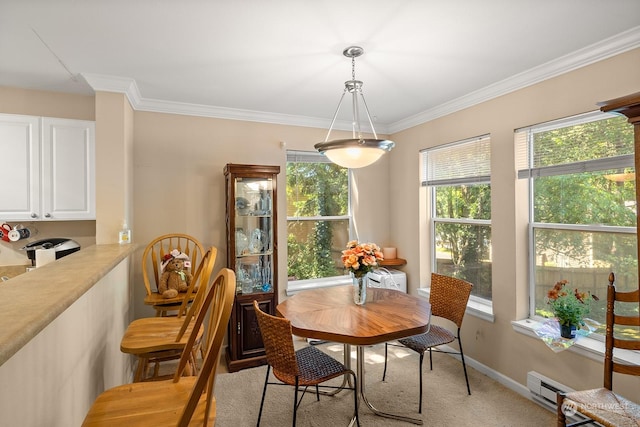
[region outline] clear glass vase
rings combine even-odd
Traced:
[[[357,276],[352,273],[354,302],[357,305],[364,305],[366,301],[367,280],[367,275],[361,276]]]

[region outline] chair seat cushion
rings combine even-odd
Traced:
[[[598,388],[589,390],[579,391],[566,393],[563,408],[566,408],[565,413],[573,408],[579,412],[606,426],[632,427],[636,427],[640,426],[640,405],[629,400],[605,388]]]
[[[333,378],[343,375],[347,370],[344,365],[332,357],[312,346],[308,346],[296,351],[296,356],[299,372],[299,385],[303,386],[316,385]],[[274,368],[273,373],[279,380],[288,384],[295,384],[295,376],[285,372],[277,371]]]
[[[413,336],[407,338],[399,339],[398,342],[407,347],[419,353],[423,353],[431,347],[434,347],[452,342],[457,338],[449,331],[445,328],[435,325],[431,325],[429,332]]]

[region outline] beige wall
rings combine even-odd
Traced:
[[[133,110],[124,94],[99,92],[96,95],[96,235],[96,244],[118,243],[118,233],[122,228],[125,221],[130,227],[133,220],[133,125]]]
[[[278,270],[280,299],[285,298],[286,280],[286,208],[285,189],[286,149],[313,150],[313,144],[324,139],[326,131],[319,129],[146,112],[135,112],[134,151],[134,208],[136,213],[133,225],[133,241],[142,244],[161,234],[173,232],[183,232],[195,236],[206,245],[214,245],[219,249],[215,269],[226,265],[226,231],[225,218],[224,165],[228,163],[279,165],[282,170],[277,180],[278,202],[278,239],[281,248]],[[388,158],[371,167],[358,171],[354,174],[356,227],[360,239],[388,244]],[[145,292],[138,287],[136,298],[138,302],[136,316],[149,315],[153,312],[141,304]],[[143,248],[139,248],[137,255],[140,259]],[[141,279],[141,272],[136,270],[136,275]]]
[[[602,365],[572,352],[553,353],[541,341],[514,332],[510,322],[526,318],[528,313],[526,193],[516,179],[513,134],[514,129],[550,120],[596,110],[598,102],[640,91],[640,50],[635,50],[432,121],[392,136],[398,145],[390,155],[390,205],[403,207],[400,221],[392,212],[390,234],[394,236],[401,255],[409,261],[406,270],[412,293],[419,285],[425,286],[430,273],[428,245],[426,241],[424,192],[419,185],[419,150],[484,134],[490,134],[492,147],[492,198],[493,306],[496,320],[492,323],[467,315],[463,327],[463,341],[466,353],[476,360],[525,385],[527,371],[534,370],[574,388],[598,387],[602,385]],[[639,380],[619,381],[615,387],[628,397],[638,399]],[[416,230],[421,230],[422,239],[416,239]],[[403,188],[408,191],[394,191]]]
[[[54,92],[28,90],[16,88],[0,86],[0,113],[31,115],[35,116],[52,117],[85,120],[95,120],[95,101],[93,96],[88,96],[65,94]]]

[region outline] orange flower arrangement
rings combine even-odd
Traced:
[[[365,243],[359,244],[356,239],[348,242],[346,247],[347,249],[342,251],[342,260],[344,267],[350,271],[355,277],[363,277],[374,268],[378,266],[378,261],[382,261],[384,258],[380,248],[375,243]]]

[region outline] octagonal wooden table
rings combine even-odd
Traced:
[[[353,301],[353,287],[349,285],[302,291],[292,296],[278,305],[275,309],[279,315],[290,320],[294,334],[303,337],[337,342],[345,344],[345,365],[350,366],[350,345],[357,345],[357,390],[359,398],[377,415],[392,418],[421,425],[423,420],[379,411],[368,401],[365,391],[364,364],[364,346],[377,344],[426,332],[428,331],[431,313],[431,306],[427,300],[407,294],[397,290],[377,288],[367,288],[367,299],[364,305],[356,305]]]

